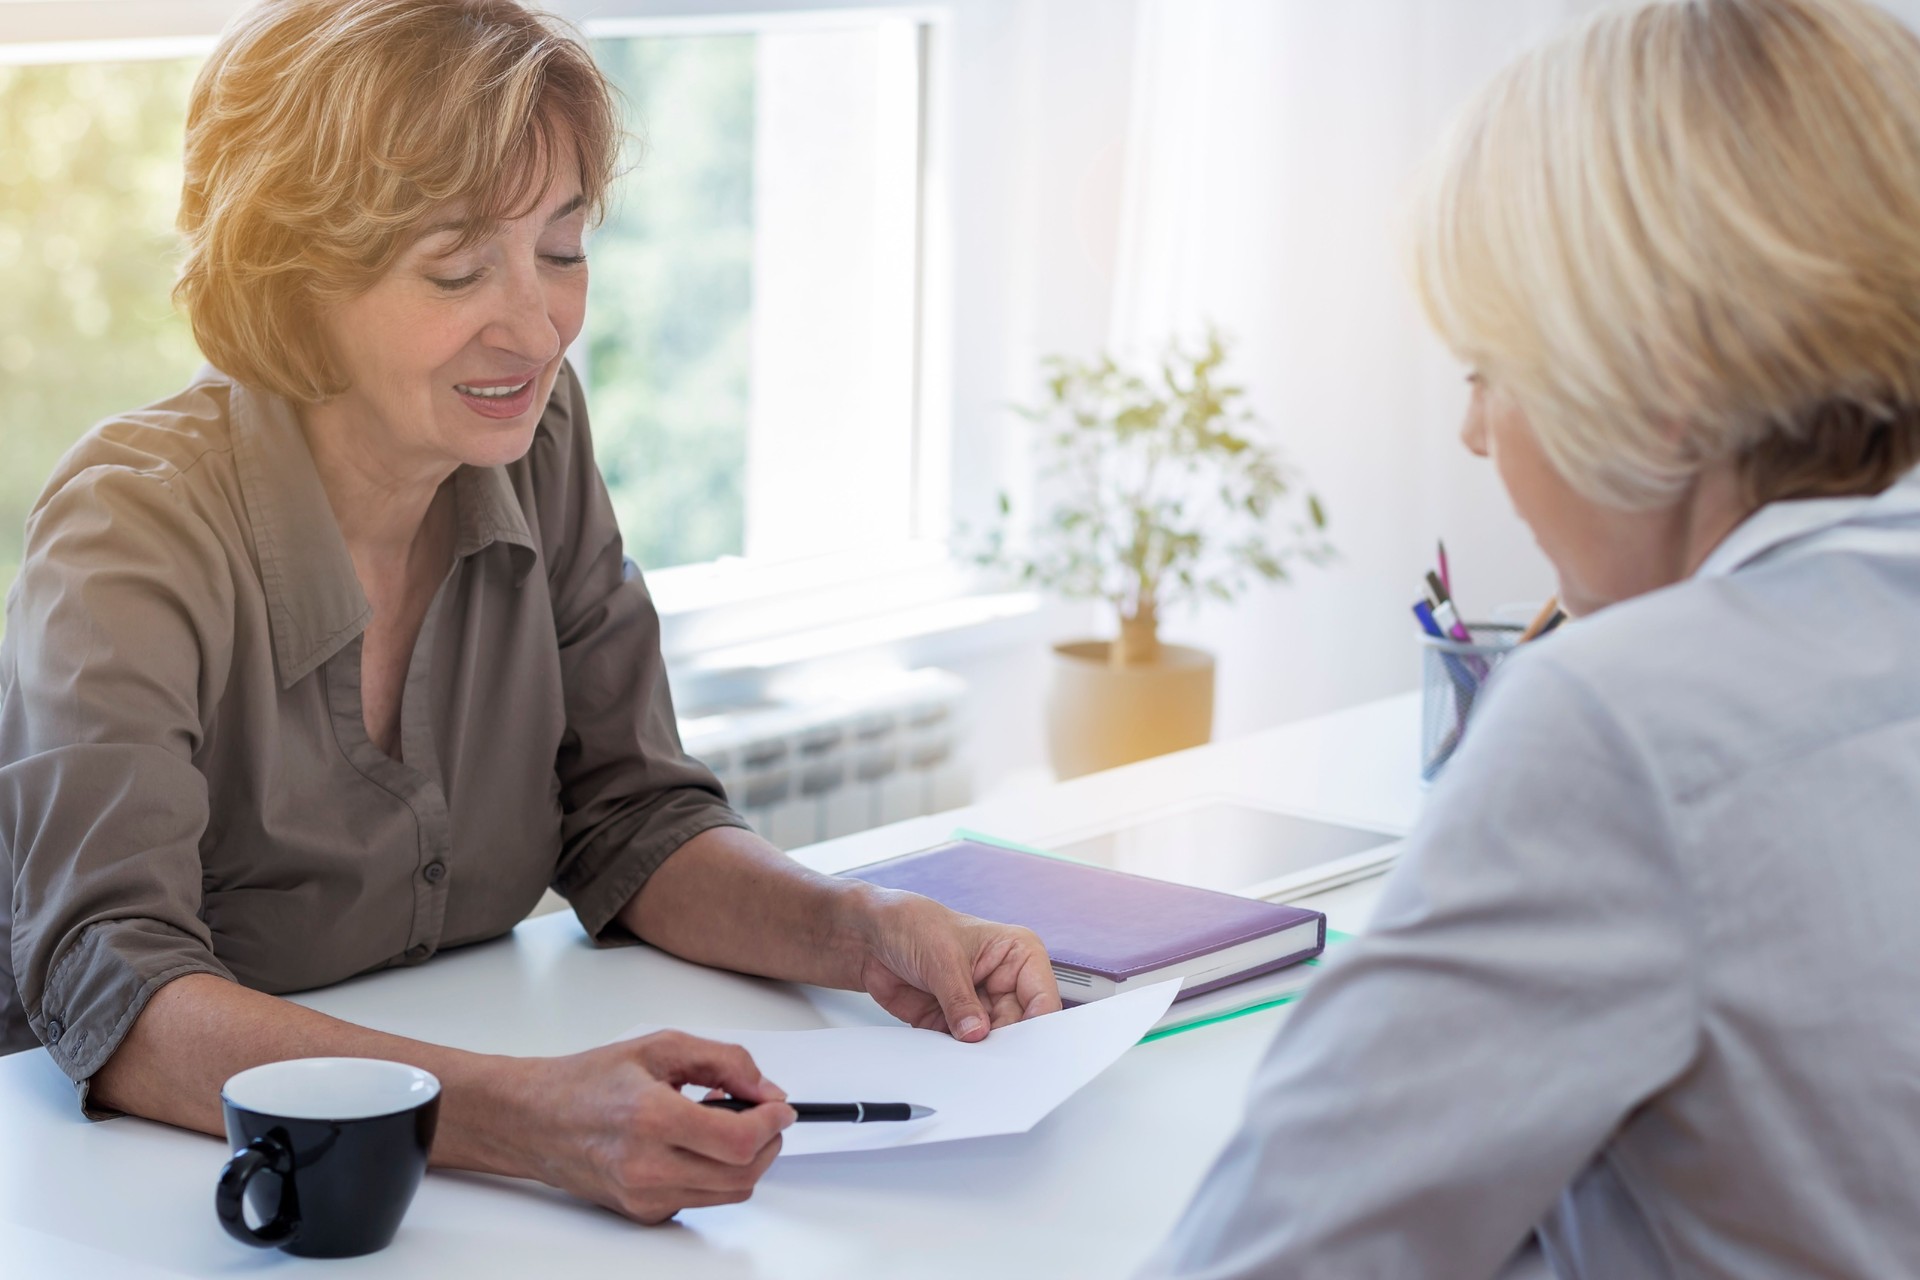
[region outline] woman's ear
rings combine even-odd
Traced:
[[[1484,378],[1477,371],[1468,375],[1471,393],[1461,428],[1460,437],[1462,444],[1474,455],[1483,458],[1489,456],[1486,422],[1486,402],[1487,392]]]

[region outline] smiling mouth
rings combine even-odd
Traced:
[[[466,384],[456,384],[455,390],[462,394],[484,399],[506,399],[518,394],[534,380],[530,378],[524,382],[512,386],[485,388],[472,387]]]

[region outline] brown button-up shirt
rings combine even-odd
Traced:
[[[427,613],[404,684],[399,761],[371,743],[361,708],[361,637],[371,614],[292,406],[207,368],[178,396],[96,427],[65,457],[33,512],[0,652],[0,838],[12,889],[0,905],[0,1052],[42,1043],[83,1090],[159,986],[188,973],[213,973],[274,994],[321,986],[509,931],[552,884],[599,941],[631,941],[613,917],[675,848],[706,828],[740,824],[712,774],[680,748],[650,598],[629,565],[592,451],[581,387],[564,368],[527,455],[508,467],[455,472],[456,560]]]

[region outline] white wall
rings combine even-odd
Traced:
[[[1169,619],[1169,637],[1214,649],[1221,658],[1217,732],[1224,737],[1414,686],[1417,676],[1411,604],[1438,535],[1446,538],[1463,600],[1476,609],[1547,595],[1551,577],[1486,467],[1460,450],[1454,435],[1465,399],[1462,373],[1422,330],[1402,277],[1395,223],[1401,191],[1448,111],[1517,47],[1558,24],[1561,5],[1424,0],[1372,0],[1366,5],[1280,4],[1255,0],[973,0],[958,7],[956,39],[956,439],[959,465],[1020,474],[1026,437],[1003,405],[1032,397],[1038,357],[1052,351],[1086,355],[1110,342],[1143,344],[1211,318],[1238,339],[1233,366],[1329,507],[1340,563],[1235,603]],[[981,785],[1039,764],[1044,657],[1037,646],[961,665],[977,687]],[[1058,637],[1107,624],[1088,608],[1056,610],[1047,629]],[[1141,138],[1159,129],[1165,155],[1143,157]],[[1166,55],[1178,41],[1198,42],[1189,66]]]
[[[1457,445],[1464,373],[1423,329],[1402,274],[1397,222],[1403,191],[1449,115],[1506,61],[1598,5],[1588,0],[958,0],[955,31],[963,54],[955,128],[959,219],[955,429],[963,465],[1018,470],[1022,434],[999,405],[1032,396],[1035,361],[1045,352],[1090,353],[1106,341],[1145,341],[1210,317],[1239,339],[1234,366],[1329,506],[1340,563],[1235,603],[1169,619],[1169,637],[1214,649],[1221,661],[1216,733],[1228,736],[1413,687],[1419,678],[1410,606],[1438,536],[1446,539],[1460,596],[1472,612],[1545,596],[1552,575],[1486,466]],[[1045,660],[1035,645],[953,665],[976,683],[981,785],[1040,765]],[[1087,607],[1052,612],[1044,630],[1057,637],[1108,624]],[[1143,129],[1173,140],[1157,162],[1140,154]],[[1920,27],[1920,0],[1882,0],[1903,21]],[[1179,65],[1181,45],[1194,46],[1194,64]]]

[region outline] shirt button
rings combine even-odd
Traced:
[[[443,879],[446,873],[446,867],[443,862],[435,861],[425,867],[422,874],[425,880],[430,884],[437,884]]]
[[[47,1020],[45,1031],[47,1045],[57,1044],[61,1038],[64,1030],[61,1022],[57,1018]]]
[[[430,953],[430,949],[425,943],[409,948],[406,954],[407,958],[418,961],[426,958]]]

